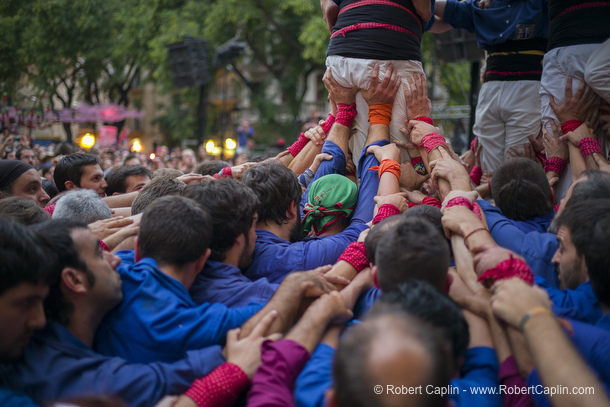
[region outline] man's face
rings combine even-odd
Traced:
[[[34,164],[34,153],[32,150],[28,149],[25,149],[21,150],[21,157],[20,161],[21,161],[33,166]]]
[[[34,285],[27,282],[23,282],[0,294],[0,362],[7,362],[12,361],[20,357],[24,348],[29,341],[35,330],[43,328],[46,323],[43,307],[43,301],[48,293],[48,286],[44,285]]]
[[[185,165],[192,165],[196,162],[194,153],[190,150],[185,150],[182,154],[182,160]]]
[[[41,207],[45,207],[48,202],[49,202],[50,198],[46,192],[42,188],[42,180],[35,169],[31,169],[20,175],[14,182],[13,181],[11,195],[34,201]]]
[[[258,216],[256,213],[252,219],[252,223],[245,240],[245,246],[243,251],[240,257],[238,266],[242,269],[247,268],[251,264],[253,257],[254,250],[257,237],[256,232],[256,227]]]
[[[130,175],[125,180],[126,189],[126,193],[128,193],[141,190],[143,186],[144,186],[152,180],[146,175]]]
[[[90,295],[96,299],[96,304],[110,310],[122,300],[122,295],[121,286],[122,282],[116,269],[121,261],[119,257],[109,252],[102,250],[97,239],[89,229],[77,228],[72,231],[71,236],[79,253],[80,258],[84,261],[88,269],[93,275],[95,280],[90,288]]]
[[[83,166],[83,173],[80,180],[80,187],[85,189],[89,189],[93,190],[102,198],[106,196],[105,192],[107,184],[103,177],[103,172],[101,168],[98,164],[89,165]]]
[[[571,233],[565,226],[561,226],[557,234],[557,239],[559,246],[552,259],[553,264],[557,267],[560,284],[560,289],[575,289],[581,284],[588,280],[588,273],[585,262],[584,257],[577,254],[577,250],[571,239]]]

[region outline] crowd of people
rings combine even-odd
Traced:
[[[210,160],[201,151],[157,149],[156,159],[120,150],[80,151],[65,143],[47,150],[10,137],[3,140],[0,164],[0,402],[1,406],[341,406],[609,406],[610,379],[610,79],[609,26],[596,23],[610,11],[609,2],[549,1],[439,1],[411,0],[321,1],[322,9],[331,33],[328,67],[323,79],[332,108],[325,119],[303,133],[287,150],[266,159],[232,163]],[[419,51],[422,32],[438,24],[468,27],[487,38],[488,66],[484,80],[488,99],[477,114],[477,138],[460,157],[435,125]],[[506,17],[508,44],[491,41],[494,22],[485,21],[486,10],[510,14],[523,3],[538,13],[527,27]],[[570,68],[544,56],[542,78],[521,78],[519,71],[541,59],[541,39],[573,56]],[[530,86],[540,90],[537,119],[523,127],[518,94],[532,118]],[[547,62],[566,73],[549,79],[563,86],[544,86]],[[253,133],[246,121],[241,126],[245,155]],[[591,25],[566,27],[566,18],[592,18]],[[389,59],[393,44],[407,36],[406,48]],[[511,94],[499,113],[491,106],[502,102],[503,91]],[[540,17],[539,2],[551,19]]]

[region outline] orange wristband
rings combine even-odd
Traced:
[[[369,117],[370,125],[378,124],[382,124],[388,126],[391,119],[392,104],[378,104],[376,105],[369,106]]]
[[[384,159],[379,166],[375,166],[370,168],[371,171],[377,170],[380,178],[384,172],[389,172],[393,174],[400,180],[401,172],[400,164],[394,160],[388,159]]]

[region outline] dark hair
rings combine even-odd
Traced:
[[[32,226],[32,229],[39,234],[58,256],[60,275],[62,270],[67,267],[73,268],[83,272],[91,286],[96,282],[93,274],[87,267],[85,263],[80,256],[78,249],[74,241],[70,235],[74,229],[87,229],[86,225],[82,223],[66,219],[57,219]],[[65,297],[61,289],[62,283],[61,278],[57,278],[55,282],[50,286],[49,294],[44,303],[45,312],[50,320],[56,321],[63,325],[68,325],[70,316],[74,310],[74,306]]]
[[[55,146],[54,151],[55,156],[62,155],[69,155],[73,153],[74,153],[74,146],[66,142],[61,142]]]
[[[380,287],[384,292],[394,288],[407,279],[412,278],[427,281],[441,291],[444,287],[449,265],[449,250],[447,242],[428,221],[417,218],[409,218],[401,221],[382,236],[377,246],[375,255],[377,270],[377,276]]]
[[[210,215],[214,239],[210,243],[211,253],[210,260],[225,261],[226,252],[232,248],[237,237],[243,234],[247,237],[258,208],[258,199],[252,190],[234,179],[219,179],[203,184],[196,184],[188,186],[184,192],[184,196],[198,202]]]
[[[302,192],[297,176],[289,169],[283,165],[277,162],[269,161],[254,166],[245,171],[241,178],[242,183],[252,189],[259,199],[259,222],[274,222],[279,225],[287,221],[286,212],[292,203],[295,202],[298,210]]]
[[[398,304],[405,311],[438,328],[451,343],[454,357],[454,366],[459,366],[459,360],[465,354],[470,340],[469,327],[459,306],[447,295],[438,290],[425,281],[410,279],[400,284],[394,289],[382,295],[378,301],[389,304]]]
[[[442,224],[442,214],[440,209],[436,207],[429,205],[417,205],[416,207],[410,208],[401,215],[405,219],[414,217],[424,219],[430,222],[443,237],[445,237],[445,233]]]
[[[49,195],[50,199],[53,199],[59,193],[55,183],[43,177],[42,182],[42,189]]]
[[[230,167],[230,164],[224,161],[218,161],[215,160],[211,161],[205,161],[198,166],[195,172],[204,175],[213,175],[219,172],[224,168]]]
[[[105,179],[107,183],[106,194],[111,197],[115,192],[121,194],[126,193],[126,179],[131,176],[147,176],[152,179],[152,175],[151,171],[144,167],[137,165],[131,165],[129,166],[123,166],[112,169],[106,174]]]
[[[370,263],[375,264],[375,252],[379,241],[384,234],[394,226],[399,223],[402,219],[399,215],[395,215],[382,220],[373,227],[369,232],[366,237],[364,242],[367,259]]]
[[[16,220],[5,216],[0,216],[0,260],[0,295],[12,288],[24,282],[36,285],[40,284],[49,285],[57,279],[58,271],[57,258],[53,252],[34,232]]]
[[[18,197],[11,197],[0,200],[0,216],[5,216],[16,220],[25,225],[30,225],[40,223],[51,219],[50,215],[36,204],[34,201]]]
[[[547,215],[553,208],[551,200],[551,189],[543,169],[535,162],[525,158],[517,157],[506,161],[495,171],[491,180],[491,191],[493,199],[503,215],[512,220],[525,221],[535,217]]]
[[[437,387],[448,386],[453,366],[446,362],[451,359],[449,346],[438,330],[421,320],[404,312],[399,306],[378,303],[373,308],[374,312],[367,317],[364,323],[354,326],[343,336],[334,358],[333,369],[334,387],[339,407],[345,407],[386,406],[382,399],[370,390],[376,383],[376,378],[372,377],[370,366],[370,356],[375,339],[382,335],[386,335],[389,326],[404,332],[404,337],[416,341],[423,346],[430,361],[430,371],[421,373],[422,377],[420,381],[421,385],[431,385]],[[446,395],[432,394],[421,392],[416,405],[422,407],[443,407],[447,405]],[[381,321],[385,317],[393,318],[390,325]]]
[[[587,267],[592,288],[600,303],[606,306],[610,306],[610,199],[595,199],[573,204],[566,208],[557,219],[557,225],[566,227],[570,232],[571,241],[575,245],[578,256],[583,256]]]
[[[161,168],[154,171],[151,180],[158,178],[164,177],[165,178],[177,178],[185,174],[181,171],[177,169],[171,168]]]
[[[144,210],[141,221],[138,235],[140,249],[142,257],[151,257],[161,265],[183,265],[193,262],[203,255],[209,247],[212,234],[210,218],[207,212],[194,200],[180,196],[165,196],[154,201]]]
[[[83,167],[89,165],[99,165],[98,158],[90,154],[74,153],[63,157],[56,166],[54,173],[54,180],[59,192],[66,191],[65,182],[70,181],[80,188],[80,183],[83,172]]]
[[[33,149],[29,147],[21,147],[23,148],[19,148],[16,152],[16,158],[19,160],[21,160],[22,151],[25,150],[29,150],[33,151]]]
[[[130,160],[133,159],[138,159],[138,162],[139,160],[141,164],[142,162],[138,156],[133,154],[129,154],[131,155],[127,155],[123,161],[123,166],[127,165],[125,163]]]
[[[181,181],[174,178],[163,177],[159,177],[154,179],[142,188],[132,203],[131,208],[132,215],[142,213],[147,206],[160,197],[171,195],[181,195],[186,187],[186,185]]]
[[[588,170],[581,174],[587,177],[587,179],[576,184],[573,189],[572,194],[568,201],[566,203],[565,209],[577,203],[593,199],[610,199],[610,173],[594,170]]]

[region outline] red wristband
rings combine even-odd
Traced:
[[[515,277],[519,278],[532,286],[534,282],[534,277],[530,268],[523,260],[516,258],[511,254],[510,258],[487,270],[478,277],[478,281],[489,288],[495,281],[507,279]]]
[[[240,393],[247,389],[250,384],[250,380],[243,370],[233,363],[224,363],[204,377],[195,381],[191,386],[184,394],[195,402],[200,407],[227,405],[232,405],[237,399]]]
[[[408,208],[412,208],[418,206],[418,205],[413,203],[409,201],[407,201],[407,204]]]
[[[424,147],[427,154],[430,154],[431,151],[440,146],[446,146],[446,141],[444,137],[438,133],[434,132],[427,135],[423,137],[422,142],[419,147]]]
[[[399,215],[401,214],[401,211],[395,206],[391,204],[384,204],[380,206],[376,216],[373,219],[372,224],[375,225],[385,219],[392,216]]]
[[[301,133],[297,141],[294,143],[287,149],[293,157],[296,157],[301,150],[305,147],[310,140],[306,137],[304,133]]]
[[[422,201],[422,205],[427,205],[436,207],[440,209],[442,207],[442,203],[438,199],[431,197],[424,197]]]
[[[551,157],[545,161],[544,164],[544,171],[547,172],[554,172],[560,175],[563,173],[567,165],[566,161],[561,158],[557,157]]]
[[[581,139],[578,144],[578,148],[580,149],[581,153],[585,159],[590,155],[594,153],[598,153],[603,154],[601,147],[598,141],[593,138],[589,137],[584,137],[586,138]]]
[[[421,116],[410,119],[411,120],[421,121],[427,123],[431,125],[433,125],[433,119],[429,117]]]
[[[218,173],[213,175],[213,178],[217,179],[222,178],[231,178],[232,176],[232,171],[231,167],[225,167]]]
[[[474,213],[481,219],[482,219],[481,209],[478,205],[470,201],[466,197],[458,196],[448,201],[448,202],[445,208],[449,208],[453,206],[463,206],[468,208]]]
[[[101,240],[99,240],[99,244],[102,250],[103,249],[105,251],[109,252],[111,251],[105,243]]]
[[[478,186],[480,183],[481,178],[483,173],[482,172],[482,168],[480,167],[475,165],[471,171],[469,175],[471,180],[474,184]]]
[[[329,113],[328,116],[322,125],[321,124],[322,129],[326,135],[328,135],[333,124],[334,124],[335,120],[335,116],[332,115],[332,113]]]
[[[351,242],[338,259],[338,262],[342,260],[347,262],[355,268],[359,272],[365,268],[369,266],[369,262],[367,258],[365,249],[364,242]]]
[[[350,105],[343,104],[339,104],[338,107],[335,122],[344,126],[351,128],[353,121],[357,114],[356,105],[355,103]]]
[[[575,130],[583,124],[583,122],[578,120],[571,120],[564,123],[562,123],[561,127],[563,134],[567,134],[567,133]]]

